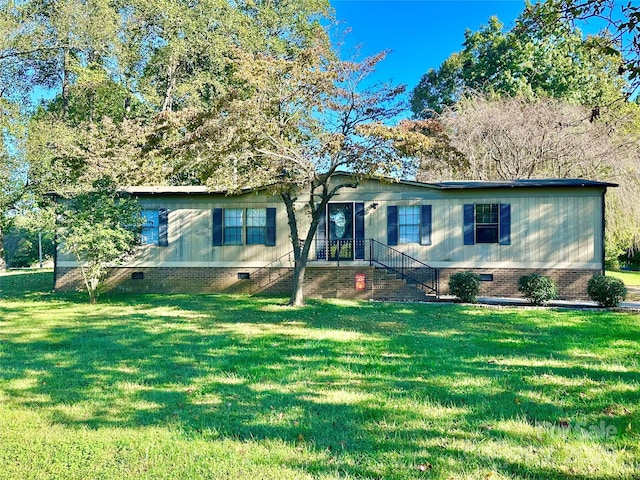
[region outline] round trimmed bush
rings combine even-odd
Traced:
[[[477,295],[480,289],[481,280],[479,275],[472,272],[459,272],[452,275],[449,280],[449,289],[451,293],[462,301],[465,302],[475,303]]]
[[[620,302],[626,298],[627,291],[623,282],[617,278],[601,275],[595,275],[588,281],[587,292],[589,297],[603,307],[616,307]]]
[[[557,287],[554,281],[549,277],[536,274],[521,276],[518,282],[518,289],[524,296],[528,300],[535,305],[543,305],[547,302],[557,297]]]

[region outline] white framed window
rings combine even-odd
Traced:
[[[499,243],[499,204],[475,204],[475,238],[476,243]]]
[[[276,208],[213,208],[212,213],[212,246],[237,245],[255,245],[276,246]]]
[[[420,206],[398,206],[398,243],[402,244],[411,243],[420,243],[421,239],[420,229],[421,221]]]
[[[223,245],[243,245],[243,239],[244,209],[224,209],[223,232]]]
[[[465,204],[463,210],[463,237],[464,245],[485,244],[511,245],[511,205],[498,203],[484,204]]]
[[[246,245],[266,244],[267,232],[267,212],[266,208],[248,208],[246,211]]]

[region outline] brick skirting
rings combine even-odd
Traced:
[[[112,268],[107,284],[109,289],[120,292],[145,293],[233,293],[290,295],[292,286],[292,270],[287,268],[260,269],[256,268],[173,268],[160,267],[156,268]],[[424,293],[383,270],[365,266],[307,267],[305,276],[304,295],[311,298],[331,298],[417,300],[424,298]],[[587,283],[592,275],[601,272],[592,270],[535,269],[440,269],[440,295],[448,294],[448,281],[452,274],[461,271],[472,271],[483,275],[487,280],[482,282],[479,296],[510,297],[522,297],[517,290],[518,279],[524,275],[535,273],[551,277],[557,283],[560,299],[588,300]],[[78,268],[58,268],[56,276],[56,290],[67,291],[83,287],[80,272]],[[365,274],[364,290],[356,290],[356,274]]]
[[[222,293],[290,295],[292,287],[292,268],[270,268],[266,269],[250,268],[171,268],[159,267],[157,268],[115,268],[111,270],[107,282],[108,289],[119,292],[144,293]],[[374,291],[374,278],[383,273],[371,267],[348,267],[306,268],[303,294],[311,298],[342,298],[365,299],[376,298]],[[56,278],[56,290],[61,291],[75,290],[83,286],[79,268],[58,268]],[[364,290],[356,290],[355,279],[356,274],[365,274]],[[377,289],[377,293],[388,294],[385,289]]]
[[[482,281],[479,296],[522,298],[522,294],[518,290],[518,279],[524,275],[537,274],[550,277],[556,284],[558,288],[558,300],[588,300],[587,287],[588,280],[595,274],[599,274],[601,270],[593,270],[583,269],[579,270],[549,269],[440,269],[440,293],[444,295],[449,294],[448,283],[451,275],[458,272],[469,271],[479,274],[486,278],[492,277],[492,280]]]

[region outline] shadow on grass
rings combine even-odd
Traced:
[[[0,273],[0,299],[17,299],[49,297],[53,290],[53,274],[51,270],[14,270]]]
[[[306,307],[287,309],[272,299],[219,296],[112,295],[104,297],[102,305],[68,308],[57,321],[45,321],[53,303],[39,302],[11,307],[12,331],[4,335],[1,353],[0,385],[12,404],[40,411],[57,424],[97,429],[107,427],[174,426],[186,435],[211,440],[230,438],[247,441],[273,439],[326,453],[319,462],[301,465],[292,457],[285,462],[318,476],[337,471],[360,478],[406,478],[416,473],[390,471],[400,460],[406,464],[429,458],[435,473],[445,472],[451,463],[485,465],[517,478],[568,478],[561,466],[507,459],[506,450],[527,444],[544,448],[545,441],[499,428],[506,422],[517,421],[526,425],[605,422],[615,427],[616,437],[609,447],[615,451],[638,443],[624,429],[629,422],[637,426],[640,395],[637,362],[640,328],[630,315],[594,312],[484,310],[462,306],[339,302],[312,302]],[[487,442],[498,442],[504,450],[491,455],[471,448]],[[570,478],[623,478],[617,473],[574,474]]]

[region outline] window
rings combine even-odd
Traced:
[[[231,245],[257,245],[276,246],[276,208],[230,208],[226,209],[214,208],[212,212],[213,216],[212,246]]]
[[[224,209],[224,245],[242,245],[243,241],[243,237],[242,233],[243,227],[243,209]]]
[[[421,245],[431,245],[432,221],[432,205],[426,205],[400,206],[390,205],[387,208],[387,244],[394,246],[400,244],[413,243],[417,243]]]
[[[473,245],[477,243],[484,244],[490,244],[511,245],[511,208],[510,204],[466,204],[464,207],[464,219],[463,236],[465,245]]]
[[[246,245],[266,244],[267,226],[267,210],[263,208],[250,208],[246,210],[247,223],[246,221]]]
[[[420,206],[398,206],[398,241],[400,244],[411,243],[420,243],[420,227],[421,223],[420,210]]]
[[[475,207],[475,231],[476,243],[498,243],[499,235],[499,227],[498,204],[477,204]]]
[[[141,216],[143,220],[141,231],[141,236],[140,240],[142,245],[149,245],[168,246],[168,228],[169,210],[162,208],[155,210],[147,209],[141,211]]]
[[[143,210],[141,214],[143,221],[141,232],[141,244],[146,245],[159,245],[159,210]]]

